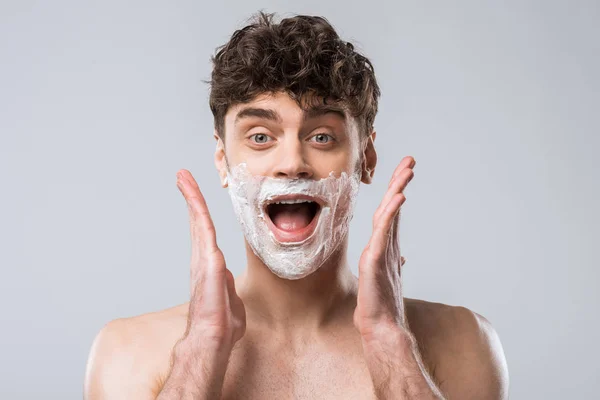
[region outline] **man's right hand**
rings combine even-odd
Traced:
[[[191,240],[191,295],[188,318],[187,329],[179,344],[183,346],[193,346],[198,345],[212,347],[216,349],[231,349],[236,342],[244,335],[246,326],[246,315],[244,305],[240,297],[236,293],[233,274],[226,268],[225,260],[223,254],[217,245],[215,228],[211,218],[204,198],[195,179],[188,170],[183,169],[177,172],[178,179],[176,184],[186,200],[189,213]]]
[[[194,178],[189,171],[183,169],[177,172],[177,186],[185,198],[189,212],[192,251],[191,256],[191,294],[186,331],[173,348],[171,371],[157,399],[163,400],[188,398],[197,399],[216,399],[221,397],[222,387],[229,357],[234,344],[244,335],[246,327],[246,316],[244,304],[236,292],[233,275],[226,267],[224,257],[217,245],[215,229],[205,201]]]

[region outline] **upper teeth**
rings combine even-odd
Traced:
[[[306,203],[311,202],[311,201],[303,199],[291,199],[289,200],[285,200],[275,201],[274,204],[289,204]]]

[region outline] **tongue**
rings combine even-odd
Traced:
[[[272,206],[271,219],[272,221],[279,229],[287,231],[294,231],[302,229],[309,225],[312,219],[312,215],[307,204],[277,204]]]

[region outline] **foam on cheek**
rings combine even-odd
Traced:
[[[229,192],[236,216],[242,227],[246,239],[255,253],[274,274],[286,279],[299,279],[310,274],[321,266],[339,245],[347,233],[360,183],[360,175],[357,173],[350,175],[342,173],[340,177],[335,177],[333,172],[326,178],[320,180],[296,179],[287,179],[250,175],[244,162],[230,170],[228,174]],[[265,203],[277,196],[287,194],[302,194],[318,198],[323,203],[314,232],[302,242],[278,242],[266,223]]]

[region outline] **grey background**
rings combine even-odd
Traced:
[[[599,101],[599,2],[571,1],[448,2],[444,1],[359,2],[314,0],[301,2],[98,1],[0,2],[0,175],[2,186],[0,214],[1,316],[0,398],[13,399],[81,399],[86,359],[95,334],[110,320],[159,310],[187,301],[190,245],[186,205],[175,185],[175,172],[182,167],[192,171],[203,189],[218,230],[218,241],[235,276],[244,268],[242,240],[226,191],[221,189],[213,164],[212,118],[207,104],[210,55],[256,10],[323,15],[373,61],[383,93],[376,125],[380,160],[374,184],[362,188],[351,232],[350,258],[355,274],[357,259],[370,234],[369,221],[385,189],[392,170],[405,154],[416,158],[415,178],[407,189],[401,228],[406,296],[467,307],[487,317],[499,332],[509,365],[512,399],[592,399],[599,379],[598,257],[594,247],[599,238]]]

